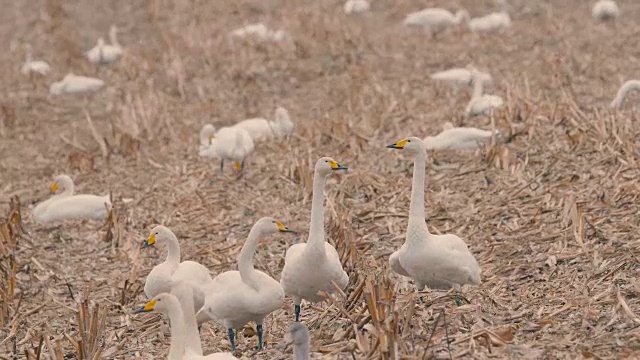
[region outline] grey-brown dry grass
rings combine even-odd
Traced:
[[[261,216],[274,216],[302,233],[300,238],[276,237],[260,246],[255,265],[278,279],[286,247],[305,238],[310,216],[311,167],[318,157],[328,155],[350,167],[348,174],[332,176],[326,190],[326,220],[328,236],[338,248],[351,278],[350,286],[329,305],[304,305],[302,319],[311,329],[315,357],[349,359],[450,357],[457,358],[637,358],[640,332],[638,157],[639,122],[630,100],[621,113],[604,110],[622,82],[639,74],[640,4],[633,0],[618,0],[623,15],[616,26],[593,24],[588,1],[511,1],[513,26],[506,34],[477,37],[462,29],[432,40],[417,31],[398,26],[405,14],[427,6],[457,7],[444,1],[374,1],[371,14],[347,18],[341,11],[342,1],[38,1],[16,0],[4,5],[0,17],[0,79],[0,211],[6,214],[12,195],[22,198],[25,231],[15,253],[17,269],[12,307],[21,314],[13,325],[0,328],[0,352],[6,358],[16,351],[19,357],[41,345],[42,334],[50,334],[73,357],[79,336],[76,318],[82,288],[91,287],[90,301],[106,311],[103,358],[162,358],[170,342],[166,320],[156,315],[129,315],[144,299],[141,291],[146,273],[165,256],[163,250],[138,249],[153,223],[169,226],[181,241],[183,258],[201,262],[216,273],[235,268],[234,261],[251,226]],[[508,107],[496,115],[495,126],[513,135],[510,143],[473,154],[433,153],[428,164],[427,219],[432,232],[453,232],[465,239],[483,267],[483,284],[463,292],[470,303],[457,307],[441,293],[415,293],[410,283],[391,274],[386,259],[402,243],[407,220],[412,166],[409,160],[383,146],[406,136],[437,133],[445,121],[487,128],[488,119],[465,120],[460,116],[470,95],[429,81],[428,73],[470,63],[492,72],[496,82],[489,90],[506,98]],[[221,126],[252,116],[271,116],[277,104],[287,107],[298,128],[289,142],[259,144],[241,181],[196,156],[197,132],[205,121]],[[118,206],[107,225],[82,222],[40,226],[31,221],[29,205],[45,199],[52,176],[65,171],[74,177],[79,193],[112,193]],[[115,21],[128,54],[111,67],[95,68],[80,57]],[[47,85],[68,71],[101,77],[108,88],[90,97],[48,97]],[[227,32],[255,20],[290,32],[294,39],[289,45],[228,40]],[[271,359],[291,358],[273,348],[294,316],[289,300],[266,321],[266,350],[254,358]],[[50,61],[54,72],[46,79],[19,76],[23,41],[33,44],[35,57]],[[212,323],[202,331],[205,352],[228,350],[225,330]],[[491,11],[490,1],[457,1],[476,16]],[[238,343],[247,358],[257,339],[247,330]],[[87,118],[98,132],[92,135]]]

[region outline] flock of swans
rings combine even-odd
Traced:
[[[261,218],[252,227],[237,259],[237,270],[230,270],[212,277],[208,268],[194,261],[181,261],[179,240],[169,228],[159,225],[152,229],[142,247],[162,246],[167,248],[167,258],[151,270],[145,279],[144,292],[149,301],[134,313],[157,312],[167,315],[171,325],[171,343],[168,359],[236,359],[232,353],[217,353],[204,356],[199,331],[201,324],[212,321],[219,323],[226,329],[231,349],[236,350],[235,331],[252,322],[257,325],[257,350],[263,349],[263,323],[266,316],[283,306],[285,297],[291,297],[294,305],[294,319],[278,349],[293,343],[295,359],[308,359],[310,348],[309,332],[300,322],[302,301],[313,303],[323,301],[326,295],[346,289],[350,278],[342,267],[338,253],[326,239],[324,227],[324,189],[327,178],[333,173],[348,169],[330,157],[322,157],[315,163],[310,221],[307,241],[293,245],[287,250],[279,281],[254,267],[253,257],[262,239],[272,234],[295,232],[272,217]],[[436,235],[429,232],[425,219],[425,186],[427,150],[476,149],[501,133],[496,130],[488,131],[474,128],[456,127],[447,122],[440,134],[424,138],[408,137],[386,147],[407,153],[414,161],[410,207],[404,244],[387,259],[391,269],[400,276],[410,278],[419,290],[427,287],[431,289],[461,291],[462,285],[479,285],[481,281],[481,268],[463,239],[453,234]],[[232,161],[242,177],[246,158],[254,152],[256,142],[286,138],[293,133],[295,126],[285,108],[277,106],[273,119],[252,118],[216,130],[212,124],[203,125],[199,134],[199,156],[207,158],[218,158],[222,170],[226,161]],[[112,202],[110,194],[101,196],[74,193],[74,183],[67,174],[56,176],[50,190],[53,195],[33,208],[33,219],[40,223],[78,219],[105,219]],[[471,19],[465,9],[454,14],[444,9],[430,8],[407,15],[404,24],[424,27],[434,35],[465,20],[472,31],[486,31],[511,26],[511,21],[502,1],[503,10],[478,18]],[[492,76],[469,65],[432,74],[432,80],[448,82],[457,87],[472,87],[471,99],[463,112],[468,116],[490,116],[505,103],[500,96],[484,93],[483,85],[492,83]],[[109,32],[110,44],[99,38],[96,45],[85,53],[86,58],[93,64],[109,64],[121,57],[124,51],[117,39],[117,28],[112,26]],[[103,80],[68,73],[63,79],[50,85],[50,93],[56,95],[98,90],[104,86]],[[257,36],[264,39],[280,40],[285,37],[285,32],[269,30],[261,23],[233,31],[232,36]],[[23,75],[47,75],[51,68],[45,61],[33,61],[32,48],[27,46],[27,59],[22,68]],[[600,20],[615,18],[620,13],[614,1],[600,0],[593,6],[593,17]],[[619,109],[629,91],[640,90],[640,80],[630,80],[621,87],[610,107]],[[348,0],[343,7],[346,14],[363,13],[371,9],[367,0]]]

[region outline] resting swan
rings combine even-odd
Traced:
[[[347,0],[344,5],[343,8],[345,13],[347,14],[358,13],[362,13],[367,11],[370,9],[370,5],[368,1],[366,0]]]
[[[96,91],[102,88],[106,84],[103,80],[95,78],[83,76],[78,76],[72,73],[68,73],[61,81],[55,82],[50,85],[49,90],[50,94],[54,95],[67,94],[71,94]]]
[[[473,87],[473,91],[472,96],[465,110],[466,115],[469,117],[480,115],[491,115],[494,108],[500,108],[504,103],[502,98],[496,95],[491,95],[483,94],[483,82],[478,71],[471,69],[471,75]]]
[[[204,157],[215,158],[219,158],[221,161],[220,169],[223,170],[225,160],[231,160],[235,162],[235,168],[240,170],[240,176],[244,169],[245,160],[254,150],[254,143],[251,137],[247,131],[241,128],[229,127],[223,127],[216,132],[212,124],[205,124],[200,131],[200,148],[199,155]]]
[[[111,205],[110,195],[99,196],[84,194],[74,195],[74,184],[71,178],[66,175],[58,175],[54,179],[51,189],[52,197],[36,206],[33,211],[34,219],[40,223],[77,219],[87,219],[102,220],[106,218],[108,214],[108,209]],[[58,188],[62,189],[61,193],[56,195]]]
[[[28,44],[26,45],[27,51],[26,59],[21,69],[21,73],[25,75],[30,75],[35,73],[42,75],[46,75],[50,72],[50,67],[48,63],[44,61],[37,61],[33,60],[32,55],[32,46]]]
[[[204,356],[202,355],[201,344],[198,331],[196,326],[193,312],[185,312],[188,306],[181,302],[189,299],[188,292],[191,288],[178,286],[173,288],[171,293],[164,293],[160,294],[147,303],[142,307],[133,312],[134,314],[146,312],[158,312],[169,317],[171,336],[171,343],[167,360],[229,360],[237,358],[230,353],[215,353]],[[200,352],[194,350],[193,346],[200,346]],[[186,294],[181,291],[186,291]]]
[[[146,278],[144,289],[145,295],[150,299],[164,292],[169,292],[171,289],[172,282],[182,282],[190,285],[193,290],[194,300],[194,311],[198,311],[204,305],[204,294],[201,288],[211,282],[209,270],[205,266],[193,261],[186,261],[180,262],[180,248],[178,240],[174,233],[166,227],[160,225],[153,228],[150,233],[148,239],[144,241],[143,246],[145,248],[159,244],[167,245],[168,253],[166,260],[153,268]]]
[[[292,296],[295,309],[295,320],[299,320],[302,299],[312,302],[318,302],[325,299],[317,292],[324,291],[331,293],[336,292],[332,282],[342,289],[347,286],[349,279],[341,264],[339,255],[334,247],[325,241],[323,199],[324,201],[324,186],[328,175],[335,171],[348,169],[329,157],[323,157],[318,160],[315,166],[310,228],[307,242],[293,245],[287,250],[280,282],[286,294]]]
[[[243,120],[234,125],[235,128],[241,128],[247,131],[255,143],[273,138],[281,138],[292,134],[294,127],[287,110],[282,107],[278,107],[275,112],[275,117],[273,121],[270,121],[264,118],[255,118]]]
[[[452,123],[447,123],[444,130],[435,136],[428,136],[423,140],[426,150],[474,150],[480,148],[481,145],[489,143],[493,132],[471,127],[453,127]],[[496,137],[500,134],[497,130],[496,132]]]
[[[618,91],[613,101],[611,102],[610,107],[612,109],[619,109],[622,105],[626,97],[630,91],[640,91],[640,80],[629,80],[622,85]]]
[[[286,332],[283,341],[276,348],[283,348],[289,344],[293,344],[294,360],[310,360],[310,335],[306,326],[299,322],[295,322],[290,324]]]
[[[263,217],[253,226],[238,257],[238,271],[227,271],[215,277],[210,285],[205,288],[206,299],[203,307],[196,316],[199,322],[216,320],[223,324],[227,329],[232,350],[236,349],[234,338],[234,329],[239,329],[248,323],[253,321],[257,324],[258,342],[258,350],[262,350],[263,322],[265,317],[272,312],[280,308],[284,300],[284,291],[278,282],[265,273],[254,268],[253,259],[259,240],[266,235],[281,232],[293,232],[278,221],[269,217]]]
[[[276,31],[268,29],[264,23],[257,23],[255,24],[247,25],[231,32],[229,36],[244,38],[242,37],[254,36],[263,41],[283,41],[286,37],[286,33],[282,30],[278,30]]]
[[[459,24],[463,21],[469,19],[469,14],[467,10],[458,10],[455,15],[447,10],[439,8],[428,8],[420,11],[414,12],[407,15],[404,21],[404,25],[411,26],[419,26],[428,29],[432,36],[452,26]]]
[[[414,164],[410,209],[405,242],[400,249],[390,256],[389,261],[392,270],[398,274],[413,279],[418,290],[422,290],[426,286],[431,289],[442,290],[454,289],[459,291],[462,285],[467,284],[480,285],[480,267],[464,241],[454,234],[436,235],[429,233],[425,219],[424,200],[426,157],[426,146],[418,137],[409,137],[386,147],[390,148],[406,150],[411,156],[415,157]]]
[[[122,54],[123,50],[118,42],[117,37],[117,28],[114,24],[110,28],[109,35],[110,37],[111,45],[107,45],[102,37],[98,38],[97,43],[93,48],[86,52],[86,56],[91,63],[96,64],[108,64],[113,62],[119,58]]]
[[[620,11],[615,1],[609,0],[599,0],[593,5],[592,10],[592,14],[593,18],[599,21],[603,21],[610,20],[614,19],[619,16]]]
[[[443,81],[451,83],[457,86],[468,86],[472,84],[471,78],[472,80],[471,70],[473,67],[469,66],[465,68],[455,68],[442,71],[434,73],[429,77],[434,80]],[[487,73],[478,71],[478,75],[480,79],[483,83],[492,83],[492,76]]]

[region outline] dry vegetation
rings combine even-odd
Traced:
[[[490,11],[492,1],[374,0],[371,14],[347,18],[342,12],[342,1],[281,0],[261,1],[16,0],[5,3],[0,14],[0,79],[0,213],[4,216],[0,231],[0,358],[73,358],[163,358],[169,345],[167,320],[157,315],[129,315],[145,300],[141,291],[146,274],[165,252],[139,249],[152,224],[168,225],[181,241],[183,258],[199,261],[216,273],[231,269],[251,225],[262,216],[274,216],[306,235],[310,213],[311,167],[319,156],[329,155],[351,168],[346,175],[333,176],[327,188],[327,232],[341,254],[352,281],[344,293],[325,305],[303,306],[302,320],[311,328],[314,357],[332,359],[417,359],[431,356],[461,358],[638,358],[640,349],[639,217],[638,116],[631,110],[613,113],[606,109],[621,82],[640,74],[640,1],[618,0],[623,15],[618,24],[595,25],[590,17],[590,2],[581,0],[511,1],[513,25],[508,34],[478,37],[462,29],[433,41],[416,31],[397,26],[405,14],[425,6],[464,7],[476,15]],[[483,269],[483,285],[464,290],[470,303],[457,307],[442,293],[415,293],[410,283],[393,275],[387,265],[388,255],[402,243],[408,214],[411,162],[383,146],[408,135],[422,136],[439,131],[444,121],[487,128],[488,119],[465,120],[460,116],[470,95],[429,81],[428,73],[471,63],[494,74],[493,91],[505,97],[508,107],[496,115],[495,125],[512,135],[508,144],[475,153],[433,153],[428,165],[427,216],[431,231],[453,232],[467,240]],[[290,142],[261,144],[249,161],[242,181],[197,157],[197,131],[206,120],[222,126],[247,117],[271,115],[278,104],[287,107],[298,128]],[[106,224],[83,222],[38,227],[31,219],[29,206],[45,198],[53,174],[70,173],[80,193],[112,193],[117,205]],[[80,57],[112,23],[118,24],[128,54],[112,67],[95,68]],[[49,97],[47,85],[69,71],[105,79],[107,88],[89,97]],[[260,20],[293,34],[293,43],[231,42],[225,34],[241,25]],[[284,359],[292,356],[273,349],[293,315],[289,298],[282,309],[267,317],[264,350],[255,359]],[[286,247],[300,239],[277,238],[259,247],[255,264],[278,279]],[[35,57],[51,62],[53,72],[47,79],[20,76],[24,42],[33,44]],[[228,350],[225,330],[209,323],[202,330],[205,352]],[[249,329],[238,340],[244,357],[251,357],[256,338]]]

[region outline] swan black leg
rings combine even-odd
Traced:
[[[221,159],[220,164],[220,170],[223,171],[224,165],[224,159]]]
[[[258,351],[261,351],[263,348],[263,329],[262,325],[257,325],[258,343]]]
[[[295,321],[298,322],[299,322],[300,310],[301,312],[301,306],[299,305],[295,305]]]
[[[236,348],[234,340],[234,333],[233,329],[229,328],[228,329],[228,335],[231,345],[232,352],[236,350]]]

